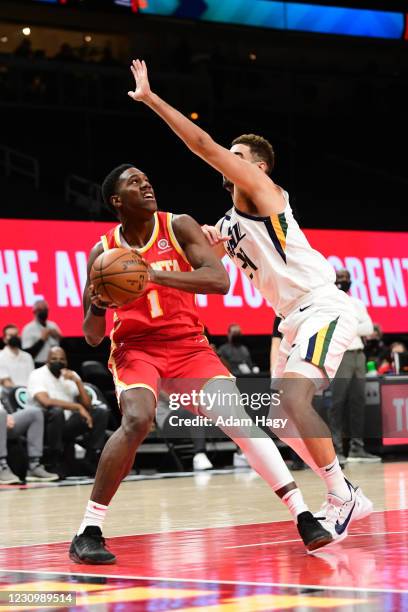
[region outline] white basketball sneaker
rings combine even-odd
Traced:
[[[348,528],[353,519],[354,513],[356,511],[357,503],[357,494],[355,489],[348,483],[350,494],[350,498],[348,501],[343,499],[334,494],[329,493],[327,499],[324,512],[326,513],[324,517],[318,517],[324,528],[331,533],[333,539],[333,543],[342,541],[348,535]]]
[[[355,491],[356,495],[356,504],[355,508],[353,512],[352,521],[360,520],[368,516],[372,513],[373,509],[373,504],[371,500],[365,496],[363,492],[360,487],[355,487],[346,479],[345,479],[348,485]],[[321,520],[325,520],[326,516],[327,507],[329,503],[327,499],[322,505],[319,511],[313,514],[315,517]]]
[[[193,467],[194,471],[203,471],[208,470],[213,468],[212,464],[205,453],[201,452],[196,454],[195,454],[193,458]]]

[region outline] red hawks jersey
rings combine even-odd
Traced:
[[[146,290],[142,297],[115,310],[114,315],[114,325],[111,336],[112,341],[116,344],[122,342],[126,343],[143,338],[163,340],[173,340],[203,333],[203,326],[200,322],[197,311],[194,294],[148,282]],[[145,246],[136,250],[149,262],[153,269],[165,271],[191,271],[192,269],[174,233],[172,226],[173,213],[156,212],[154,216],[154,228],[150,238]],[[128,247],[121,233],[121,224],[117,226],[101,237],[104,250]]]

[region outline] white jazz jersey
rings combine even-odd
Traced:
[[[293,216],[288,194],[284,192],[286,207],[284,212],[266,217],[256,217],[240,211],[235,208],[228,212],[221,221],[220,228],[222,236],[231,236],[230,240],[224,243],[225,249],[238,268],[242,269],[249,279],[272,306],[277,314],[285,317],[312,292],[328,286],[334,287],[336,275],[333,267],[320,253],[312,248]]]

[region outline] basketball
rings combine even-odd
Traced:
[[[133,251],[122,248],[114,248],[102,253],[97,257],[92,266],[90,276],[91,283],[95,286],[95,292],[99,294],[102,300],[112,304],[123,305],[133,301],[138,298],[143,294],[148,280],[147,267],[141,257]]]

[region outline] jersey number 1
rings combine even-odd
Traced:
[[[147,294],[147,298],[149,302],[150,312],[150,314],[152,318],[156,318],[162,316],[163,316],[163,311],[160,304],[158,292],[157,290],[152,290]]]

